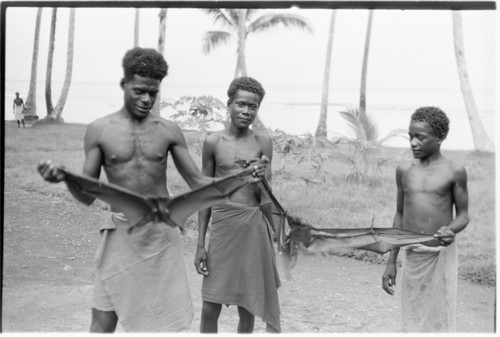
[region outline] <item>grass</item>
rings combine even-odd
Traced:
[[[348,164],[334,160],[325,161],[320,171],[314,171],[307,162],[298,163],[291,161],[283,163],[278,153],[275,153],[275,172],[272,183],[275,194],[288,212],[301,218],[315,227],[370,227],[373,216],[377,227],[391,227],[395,209],[396,188],[394,181],[394,169],[396,164],[409,158],[409,151],[404,149],[384,148],[384,156],[391,158],[390,164],[384,166],[376,179],[364,184],[350,184],[345,182],[344,177],[350,168]],[[5,189],[11,199],[26,192],[49,196],[57,196],[63,199],[72,199],[63,184],[47,184],[40,177],[36,170],[36,165],[40,160],[49,159],[54,162],[61,163],[71,170],[80,173],[83,162],[83,136],[86,126],[78,124],[48,125],[18,129],[14,122],[5,122],[5,162],[4,179]],[[444,155],[466,167],[468,172],[469,205],[470,221],[469,225],[457,238],[459,253],[459,277],[474,283],[492,286],[496,283],[495,176],[495,155],[477,153],[470,151],[444,151]],[[385,263],[387,257],[364,251],[346,250],[331,251],[331,253],[369,261],[376,263]],[[168,182],[170,191],[174,194],[187,190],[187,186],[180,176],[169,157]],[[186,132],[185,136],[196,163],[200,166],[199,144],[200,134],[195,132]],[[348,151],[342,147],[320,149],[325,157],[336,151]],[[187,225],[195,229],[195,218],[191,217]],[[97,203],[98,207],[104,208],[107,206]]]

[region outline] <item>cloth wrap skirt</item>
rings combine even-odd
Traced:
[[[111,310],[116,312],[120,323],[125,331],[142,332],[173,332],[188,331],[193,317],[192,301],[186,272],[179,240],[179,229],[160,222],[151,222],[143,226],[134,228],[130,235],[127,231],[130,226],[121,214],[113,214],[101,228],[101,242],[96,254],[97,274],[94,289],[94,298],[107,299],[109,308],[102,308],[94,301],[93,307],[100,310]]]
[[[413,245],[401,250],[402,254],[401,322],[403,332],[455,332],[456,328],[457,282],[457,263],[458,259],[456,242],[449,246],[429,247],[422,245]]]
[[[209,302],[242,307],[265,322],[267,331],[281,332],[278,290],[280,282],[276,265],[276,259],[273,245],[271,227],[259,207],[249,207],[242,204],[229,202],[212,207],[212,220],[207,262],[209,274],[203,278],[202,289],[202,299]]]

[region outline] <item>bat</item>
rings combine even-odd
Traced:
[[[189,216],[197,211],[205,209],[222,202],[228,201],[230,196],[242,187],[255,182],[252,176],[253,168],[249,168],[235,174],[218,179],[214,179],[213,182],[174,197],[162,197],[144,196],[114,184],[104,182],[94,178],[73,173],[65,169],[61,169],[65,174],[65,180],[79,188],[81,192],[101,200],[110,205],[114,211],[124,213],[129,223],[129,233],[136,227],[141,226],[151,221],[161,221],[173,227],[177,226],[182,230],[185,221]]]

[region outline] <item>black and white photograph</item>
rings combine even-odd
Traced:
[[[409,333],[497,333],[496,143],[498,135],[499,25],[496,1],[245,1],[208,0],[152,1],[6,1],[0,1],[3,196],[1,317],[0,332],[9,333]]]

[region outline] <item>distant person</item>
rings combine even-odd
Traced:
[[[100,228],[101,242],[96,254],[97,273],[93,290],[91,332],[114,332],[119,320],[125,331],[144,332],[175,332],[188,330],[193,317],[192,301],[179,238],[179,229],[160,222],[150,222],[128,233],[129,224],[124,215],[112,209]],[[84,137],[85,160],[83,166],[83,174],[98,179],[103,168],[109,182],[140,194],[155,197],[167,197],[167,157],[169,152],[179,172],[191,188],[213,181],[201,173],[190,155],[181,129],[174,123],[151,113],[163,79],[167,74],[168,66],[162,55],[152,49],[137,48],[128,51],[123,58],[124,77],[119,81],[124,94],[124,104],[122,108],[89,124]],[[58,166],[46,161],[39,164],[38,171],[48,182],[60,182],[65,178]],[[88,205],[96,199],[82,193],[72,183],[67,183],[68,189],[77,200]],[[255,174],[261,176],[265,173],[265,166],[259,166]]]
[[[455,242],[456,234],[462,231],[469,223],[468,208],[467,174],[465,168],[444,157],[439,148],[449,132],[449,120],[443,111],[436,107],[420,107],[413,113],[409,127],[410,144],[415,160],[399,165],[396,170],[397,204],[393,226],[416,232],[435,233],[436,240],[424,245],[412,245],[403,250],[402,261],[401,296],[401,323],[403,332],[454,332],[456,328],[457,264],[457,246]],[[382,280],[382,287],[388,294],[393,295],[395,290],[397,269],[396,265],[399,249],[393,249],[390,254]]]
[[[17,123],[19,129],[22,123],[23,128],[25,128],[24,113],[25,105],[23,99],[19,96],[19,92],[15,92],[16,97],[13,101],[13,112],[15,116]]]
[[[195,268],[199,274],[204,275],[202,285],[202,308],[200,332],[218,333],[218,320],[223,305],[237,305],[239,317],[238,333],[253,333],[255,316],[261,317],[266,323],[268,331],[280,332],[280,309],[277,289],[280,285],[276,264],[271,227],[260,208],[261,200],[261,193],[257,185],[250,185],[236,192],[230,201],[199,212],[199,227],[198,246],[195,258]],[[254,131],[250,128],[256,117],[265,92],[261,84],[251,77],[241,77],[233,80],[229,85],[227,107],[230,118],[230,124],[227,129],[209,134],[204,142],[202,153],[202,172],[209,177],[222,177],[238,171],[241,167],[235,162],[241,160],[251,163],[259,158],[272,161],[272,137],[265,132]],[[207,229],[211,217],[210,239],[207,252],[205,248]],[[267,178],[271,179],[271,165],[269,162],[266,173]]]

